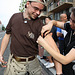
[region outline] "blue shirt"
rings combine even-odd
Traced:
[[[62,33],[62,29],[61,29],[57,27],[57,32]],[[64,40],[64,38],[62,37],[58,37],[59,40]]]

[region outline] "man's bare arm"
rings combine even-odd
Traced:
[[[3,60],[3,55],[6,49],[10,39],[10,34],[5,34],[5,36],[4,36],[1,44],[0,55],[0,62],[5,63]]]

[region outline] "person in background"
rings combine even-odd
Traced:
[[[50,38],[52,42],[50,45],[45,39],[48,39],[46,37],[49,35],[45,35],[47,36],[43,39],[40,35],[37,41],[37,43],[38,43],[46,49],[53,57],[54,58],[61,63],[64,64],[65,69],[64,67],[64,73],[63,71],[64,75],[75,75],[75,7],[73,7],[71,8],[70,23],[65,23],[65,24],[62,22],[57,21],[53,20],[51,21],[46,25],[42,27],[41,34],[43,37],[43,33],[46,31],[51,30],[51,29],[53,25],[60,28],[64,29],[68,32],[65,38],[65,56],[59,53],[58,50],[59,50],[53,40],[51,36],[50,37]],[[55,48],[57,49],[54,49]]]
[[[64,54],[64,36],[67,32],[64,30],[57,27],[57,34],[59,46],[59,49],[61,54]],[[67,15],[64,13],[60,15],[60,18],[61,22],[66,23],[67,21]],[[66,33],[64,35],[62,32],[62,31]]]
[[[44,56],[46,56],[46,57],[49,61],[43,64],[47,67],[45,68],[49,68],[54,67],[54,63],[53,62],[52,57],[45,49],[44,52]],[[51,21],[51,16],[50,18],[49,16],[45,18],[45,24],[48,24],[49,21]],[[53,34],[52,30],[50,33],[51,37]]]
[[[0,20],[0,24],[3,24],[1,22]]]
[[[42,46],[38,45],[39,53],[39,54],[38,58],[43,59],[44,59],[43,53],[44,55],[44,50]]]
[[[25,12],[20,13],[16,13],[11,17],[9,22],[6,28],[6,33],[2,41],[2,42],[0,50],[0,62],[5,63],[6,63],[3,59],[3,55],[6,49],[10,39],[11,38],[10,50],[10,54],[7,66],[5,70],[4,75],[41,75],[41,69],[42,69],[37,58],[38,52],[38,43],[37,45],[36,41],[38,37],[41,33],[41,29],[43,25],[43,24],[40,18],[38,18],[38,17],[43,10],[45,5],[44,1],[42,0],[27,0],[27,2],[25,6],[26,10],[25,8]],[[5,67],[4,65],[3,67]]]

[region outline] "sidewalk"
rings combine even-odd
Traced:
[[[40,59],[40,56],[37,56],[38,60],[39,59],[41,67],[42,66],[44,74],[43,72],[43,75],[56,75],[56,71],[54,67],[50,68],[45,68],[47,67],[43,64],[47,62],[43,59]]]

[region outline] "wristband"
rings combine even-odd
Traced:
[[[55,74],[58,75],[65,75],[63,74]]]
[[[51,32],[48,32],[45,36],[45,34],[48,30],[43,33],[43,38],[49,34]]]

